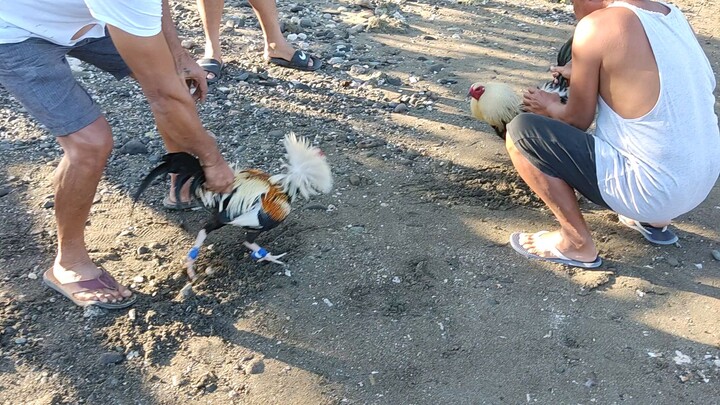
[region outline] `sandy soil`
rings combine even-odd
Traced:
[[[5,91],[0,91],[0,332],[0,403],[169,404],[173,403],[258,404],[451,404],[588,403],[679,404],[720,403],[720,262],[711,253],[720,249],[720,186],[703,205],[675,222],[680,243],[665,248],[648,245],[637,233],[617,224],[617,215],[582,202],[606,265],[594,272],[523,260],[506,243],[511,231],[553,229],[555,220],[513,171],[503,147],[487,125],[468,117],[465,95],[471,82],[494,80],[510,83],[519,91],[549,78],[547,68],[574,26],[566,5],[537,0],[464,2],[429,0],[379,4],[313,0],[278,5],[289,33],[309,35],[304,43],[327,63],[319,73],[305,73],[270,67],[261,60],[262,38],[251,9],[241,2],[227,1],[223,38],[228,67],[200,112],[205,125],[219,136],[225,156],[241,165],[277,172],[283,152],[278,142],[289,130],[311,139],[324,150],[333,168],[337,186],[331,194],[298,203],[288,221],[259,240],[273,253],[287,252],[287,266],[258,265],[248,260],[240,229],[224,229],[212,234],[197,266],[211,272],[185,296],[182,258],[208,215],[204,212],[170,213],[161,207],[164,182],[157,182],[133,211],[129,197],[163,152],[148,106],[132,80],[117,81],[87,65],[76,67],[77,76],[104,107],[116,135],[116,147],[100,186],[86,231],[94,259],[136,290],[140,298],[131,311],[82,310],[43,285],[40,278],[55,254],[51,175],[62,154],[53,140]],[[720,72],[720,4],[712,1],[677,0],[697,32],[716,72]],[[173,6],[186,45],[199,56],[203,39],[193,1],[182,1]]]

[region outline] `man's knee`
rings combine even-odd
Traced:
[[[66,155],[69,159],[91,165],[104,167],[113,147],[113,141],[110,127],[104,117],[100,117],[95,122],[80,130],[66,136],[57,138]]]
[[[507,126],[507,133],[508,137],[512,137],[513,139],[517,139],[523,136],[529,132],[529,130],[533,128],[542,117],[536,114],[528,113],[521,113],[514,118]]]

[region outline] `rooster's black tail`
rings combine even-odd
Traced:
[[[142,194],[156,177],[170,173],[178,175],[175,185],[175,195],[176,201],[181,201],[180,193],[181,187],[192,178],[193,180],[191,184],[190,191],[191,195],[194,195],[196,190],[205,183],[205,177],[199,160],[193,156],[183,152],[165,154],[162,158],[162,163],[151,171],[142,181],[138,189],[133,197],[133,203],[137,202],[139,198]]]

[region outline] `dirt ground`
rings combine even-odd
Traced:
[[[519,91],[545,80],[557,50],[573,31],[573,16],[567,5],[540,0],[402,1],[387,3],[312,0],[279,4],[281,19],[295,43],[322,57],[326,66],[314,74],[267,66],[262,60],[262,37],[251,9],[242,1],[227,1],[222,40],[228,64],[223,77],[199,110],[204,124],[218,136],[225,157],[242,165],[277,172],[283,150],[278,142],[289,131],[311,138],[328,156],[337,183],[332,194],[298,202],[288,221],[258,240],[273,253],[288,252],[286,266],[255,264],[248,258],[240,229],[224,229],[211,234],[197,266],[208,275],[187,294],[180,293],[186,281],[181,261],[208,214],[203,211],[170,214],[160,204],[166,184],[159,181],[132,211],[130,195],[164,151],[147,104],[133,80],[117,81],[88,65],[73,66],[76,74],[105,110],[115,134],[116,146],[98,191],[86,232],[93,258],[134,289],[140,298],[130,311],[82,310],[42,284],[42,272],[51,265],[55,252],[52,175],[62,153],[54,140],[3,90],[0,99],[0,403],[72,404],[509,404],[532,403],[559,404],[720,404],[720,263],[711,253],[720,249],[720,187],[716,187],[704,204],[675,222],[680,242],[670,247],[651,247],[636,232],[618,225],[616,214],[582,203],[605,264],[599,271],[583,271],[525,260],[506,244],[511,231],[553,229],[555,220],[515,174],[502,145],[487,125],[469,117],[466,93],[471,82],[492,80],[510,83]],[[716,72],[720,72],[720,3],[713,1],[675,0],[690,19]],[[185,44],[196,56],[202,54],[203,36],[193,1],[172,3]]]

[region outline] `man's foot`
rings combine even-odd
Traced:
[[[184,201],[176,201],[172,193],[165,197],[163,201],[163,205],[166,209],[175,211],[192,210],[197,209],[203,207],[202,201],[195,199]]]
[[[205,70],[207,74],[206,77],[208,84],[212,84],[216,82],[220,79],[222,71],[224,68],[224,63],[219,59],[205,57],[197,61],[198,65]]]
[[[128,288],[118,283],[105,269],[99,268],[91,263],[74,267],[70,270],[56,263],[53,267],[45,272],[43,277],[46,284],[71,300],[77,305],[82,307],[93,305],[108,309],[119,309],[128,307],[137,299]]]
[[[322,60],[301,50],[296,50],[288,44],[280,46],[272,47],[266,47],[264,55],[264,59],[269,63],[284,67],[307,71],[314,71],[322,67]]]
[[[670,245],[676,243],[679,239],[675,233],[669,229],[668,230],[669,222],[661,224],[651,224],[637,221],[622,215],[618,215],[620,222],[628,227],[640,232],[645,239],[654,244],[663,245]]]
[[[551,232],[541,231],[534,234],[520,233],[513,233],[510,238],[510,243],[514,250],[526,257],[558,263],[576,267],[587,268],[592,268],[599,267],[602,263],[593,245],[577,248],[572,244],[564,240],[559,231]]]
[[[163,205],[166,209],[173,210],[190,210],[202,207],[203,206],[201,201],[192,197],[190,194],[190,188],[193,178],[190,178],[184,182],[178,194],[176,187],[177,174],[171,174],[171,183],[169,192],[163,201]]]

